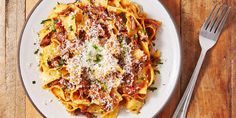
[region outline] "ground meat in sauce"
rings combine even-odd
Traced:
[[[73,9],[69,7],[65,9],[59,13],[59,15],[63,15],[67,16],[68,15],[72,12],[73,12]]]
[[[103,10],[105,11],[101,14],[100,15],[99,17],[104,20],[109,19],[110,19],[108,16],[108,11],[107,10]]]
[[[127,32],[127,30],[125,26],[127,20],[125,15],[123,14],[125,13],[120,13],[120,14],[115,16],[115,21],[116,19],[115,25],[117,29],[121,32]]]
[[[56,32],[63,34],[64,36],[66,31],[64,27],[65,26],[63,26],[61,21],[59,19],[55,24],[55,26],[58,31]],[[54,23],[56,19],[57,20],[56,18],[54,21]]]
[[[97,37],[102,38],[104,38],[109,39],[111,35],[110,34],[108,28],[108,26],[104,24],[100,24],[102,28],[102,31],[99,31],[99,36]]]
[[[82,71],[81,78],[84,80],[90,79],[87,77],[89,77],[88,75],[88,71],[87,68],[82,68]]]
[[[51,42],[51,38],[53,33],[52,32],[48,34],[41,40],[40,45],[40,47],[44,47],[48,46]]]
[[[123,68],[125,65],[124,59],[120,56],[118,57],[118,61],[119,59],[118,63],[121,68]]]
[[[47,84],[48,88],[52,87],[51,86],[59,85],[63,85],[59,83],[61,82],[58,82],[63,78],[58,78],[60,79],[57,79]]]
[[[65,34],[61,33],[56,33],[56,37],[59,42],[61,43],[65,41]]]
[[[79,32],[79,36],[77,37],[81,40],[79,41],[85,42],[83,41],[87,40],[88,36],[87,36],[85,31],[84,30],[80,30]]]
[[[148,66],[149,62],[148,64],[146,61],[147,56],[143,56],[143,57],[139,59],[136,63],[133,63],[132,68],[133,68],[133,72],[136,73],[140,71],[143,67]]]
[[[58,67],[60,62],[59,62],[61,59],[61,57],[59,56],[56,57],[51,60],[48,60],[47,63],[50,68],[53,68]]]
[[[140,70],[142,69],[142,65],[144,64],[140,63],[134,63],[132,67],[134,72],[136,72],[136,73]]]
[[[94,19],[94,20],[101,17],[98,16],[102,16],[103,17],[107,15],[103,13],[106,13],[105,8],[100,6],[78,6],[83,10],[84,14],[87,14],[90,19]]]
[[[88,112],[84,113],[86,117],[87,118],[94,118],[94,116],[90,113],[86,113]]]
[[[74,86],[70,83],[69,82],[69,81],[63,78],[62,77],[59,81],[60,84],[63,85],[63,90],[70,88],[68,89],[70,89]]]

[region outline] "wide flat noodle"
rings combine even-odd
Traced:
[[[134,113],[137,114],[138,114],[140,110],[144,103],[143,101],[137,100],[134,98],[130,96],[125,96],[124,98],[126,99],[126,103],[125,106],[129,111]]]

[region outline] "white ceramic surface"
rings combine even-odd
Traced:
[[[161,57],[164,64],[160,66],[160,70],[161,74],[158,79],[155,86],[159,87],[156,91],[150,92],[145,104],[141,110],[141,113],[137,115],[127,112],[123,109],[119,114],[118,118],[149,118],[153,116],[159,112],[167,102],[171,95],[174,89],[177,82],[180,71],[181,61],[181,53],[179,37],[174,24],[170,16],[166,10],[161,3],[157,0],[132,0],[142,6],[144,11],[148,13],[149,17],[162,21],[162,25],[157,38],[157,47],[161,52]],[[73,2],[73,0],[41,0],[30,16],[22,33],[21,41],[19,49],[19,67],[21,74],[23,84],[31,100],[34,104],[37,109],[45,116],[49,118],[63,118],[74,117],[67,113],[65,109],[61,103],[57,101],[53,95],[47,91],[43,90],[41,87],[41,80],[39,79],[40,73],[37,66],[38,62],[34,52],[38,47],[33,44],[37,41],[37,33],[41,27],[40,21],[46,19],[50,12],[56,4],[58,2]],[[32,84],[32,81],[36,81],[36,84]]]

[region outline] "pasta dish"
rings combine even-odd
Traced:
[[[82,114],[90,118],[97,116],[105,118],[114,118],[118,116],[119,110],[123,107],[129,111],[138,114],[145,102],[149,90],[157,89],[151,85],[155,82],[158,71],[157,66],[160,61],[160,52],[154,48],[157,31],[161,24],[160,22],[149,18],[147,16],[138,5],[128,0],[77,0],[76,2],[67,4],[57,3],[47,18],[41,22],[42,26],[41,30],[38,32],[40,49],[39,50],[39,66],[43,83],[43,88],[49,90],[65,107],[67,111],[75,115]]]

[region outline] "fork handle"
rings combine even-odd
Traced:
[[[176,110],[175,111],[172,117],[173,118],[185,118],[186,116],[187,111],[192,95],[197,79],[198,75],[200,70],[206,54],[207,50],[203,49],[202,50],[196,66],[192,75],[189,83],[180,102],[179,103]]]

